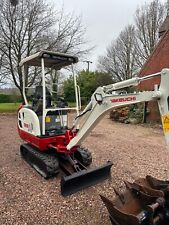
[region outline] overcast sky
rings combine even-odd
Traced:
[[[146,2],[150,2],[152,0],[57,0],[57,5],[64,6],[65,11],[70,12],[74,12],[75,15],[82,15],[82,20],[84,25],[87,29],[87,38],[90,42],[90,46],[96,46],[94,50],[92,51],[91,55],[89,55],[87,59],[93,61],[91,69],[95,69],[97,62],[98,56],[104,54],[106,47],[110,44],[112,40],[116,38],[122,29],[127,25],[133,23],[134,14],[137,7],[142,4]],[[82,68],[86,68],[86,65],[84,63],[80,65]],[[54,4],[56,1],[53,0]]]

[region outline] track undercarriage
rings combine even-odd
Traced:
[[[83,189],[94,185],[110,177],[110,170],[113,163],[108,161],[105,165],[92,169],[86,168],[92,163],[92,157],[90,152],[86,148],[80,147],[73,153],[69,155],[70,154],[59,154],[53,150],[49,150],[44,152],[37,149],[29,144],[23,144],[20,148],[20,152],[23,159],[35,169],[40,175],[46,179],[53,177],[60,173],[62,174],[61,183],[61,195],[66,196],[72,194]]]
[[[148,177],[136,180],[134,183],[125,182],[126,188],[126,192],[121,192],[116,189],[114,189],[117,197],[113,201],[101,195],[101,198],[105,205],[109,213],[109,215],[112,225],[169,225],[169,181],[162,181],[157,179],[150,176],[146,176]]]

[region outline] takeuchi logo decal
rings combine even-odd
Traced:
[[[133,98],[133,96],[129,97],[131,96],[128,97],[120,98],[111,99],[112,104],[113,103],[122,102],[126,102],[135,101],[136,99],[135,95]]]

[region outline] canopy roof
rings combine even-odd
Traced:
[[[41,58],[44,58],[45,66],[45,67],[52,68],[58,70],[59,70],[63,67],[68,66],[74,63],[76,63],[78,62],[78,58],[74,56],[68,55],[63,53],[47,51],[48,50],[43,50],[41,51],[36,53],[30,56],[25,58],[20,62],[20,66],[26,65],[27,66],[37,66],[41,67]]]

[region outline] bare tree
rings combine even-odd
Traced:
[[[85,41],[85,34],[86,30],[82,24],[82,21],[80,16],[76,16],[75,17],[73,13],[65,13],[63,7],[60,12],[59,12],[57,16],[57,20],[55,24],[55,26],[51,31],[47,33],[46,42],[47,40],[47,49],[51,50],[52,49],[60,52],[67,53],[72,53],[77,56],[80,56],[87,53],[90,50],[85,48],[85,43],[86,45],[87,41]]]
[[[18,0],[10,0],[11,5],[16,6],[18,4]]]
[[[48,36],[46,39],[47,43],[46,48],[49,50],[55,50],[59,52],[68,53],[70,53],[77,56],[82,56],[87,54],[93,48],[86,48],[85,44],[86,45],[87,41],[85,41],[85,33],[86,31],[82,24],[81,17],[76,17],[72,14],[66,14],[65,15],[63,7],[60,13],[56,24],[56,28],[49,33],[48,32]],[[50,74],[50,80],[52,84],[53,98],[55,100],[57,100],[57,98],[59,90],[59,83],[61,83],[65,77],[64,78],[63,74],[58,71],[52,71]]]
[[[99,57],[99,60],[98,69],[104,72],[111,74],[113,78],[114,82],[125,80],[130,78],[134,76],[137,72],[138,68],[136,64],[136,44],[135,29],[133,25],[129,25],[122,31],[117,39],[108,46],[106,51],[106,55],[104,56]]]
[[[154,49],[159,39],[158,35],[159,29],[162,23],[163,22],[167,12],[167,7],[158,0],[154,0],[149,3],[145,3],[144,5],[140,7],[136,10],[135,19],[135,20],[137,39],[138,44],[137,45],[137,53],[140,59],[141,59],[138,63],[140,67],[142,66],[146,59],[147,59]]]
[[[0,87],[3,86],[4,86],[11,83],[11,81],[5,68],[6,61],[5,59],[5,55],[2,53],[0,53]]]
[[[81,54],[86,52],[83,46],[85,42],[83,38],[85,31],[81,23],[81,18],[73,16],[72,14],[65,15],[63,8],[60,12],[53,9],[53,7],[48,4],[43,0],[19,0],[17,5],[16,3],[18,1],[11,1],[14,3],[10,4],[10,0],[0,1],[0,54],[4,56],[2,66],[3,64],[3,71],[11,76],[13,81],[15,85],[20,91],[22,96],[22,84],[23,84],[21,67],[20,69],[19,64],[22,58],[34,53],[42,49],[55,50],[60,51],[65,53],[70,52],[76,54]],[[34,82],[38,74],[38,69],[34,68],[33,70],[26,71],[26,86],[31,86]],[[0,74],[1,78],[3,75],[1,72]]]

